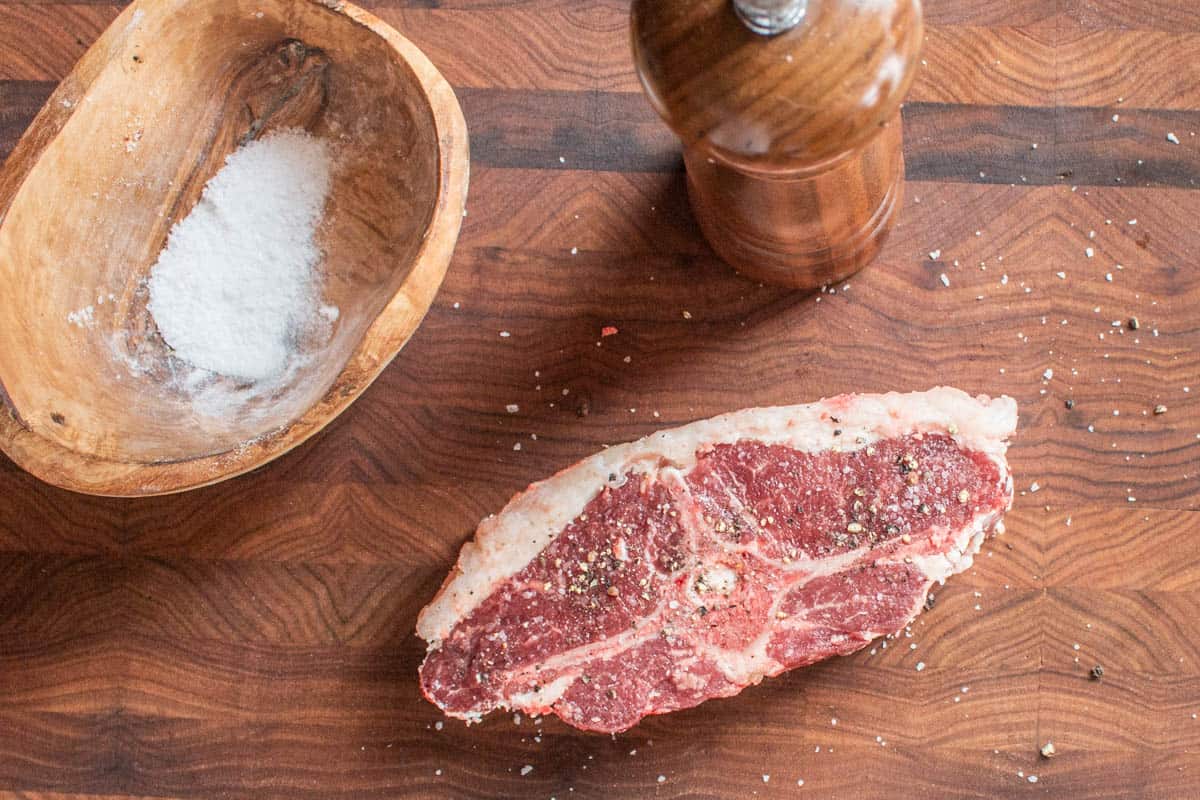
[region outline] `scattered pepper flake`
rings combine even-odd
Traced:
[[[618,334],[620,330],[615,326],[610,326],[604,326],[601,331],[601,336],[602,338]]]

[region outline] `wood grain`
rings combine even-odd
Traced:
[[[401,356],[343,417],[263,470],[182,496],[126,501],[69,494],[45,485],[0,457],[0,795],[23,798],[653,798],[1067,798],[1082,800],[1191,800],[1200,763],[1200,653],[1194,634],[1200,599],[1200,326],[1200,232],[1200,100],[1191,77],[1200,54],[1199,25],[1191,0],[928,0],[926,61],[905,111],[908,203],[879,262],[832,293],[795,295],[736,278],[707,250],[688,211],[678,154],[632,77],[621,1],[388,0],[376,5],[454,78],[473,139],[473,188],[456,256],[427,319]],[[970,571],[949,581],[906,638],[769,681],[736,697],[646,722],[615,740],[499,715],[471,728],[446,721],[417,694],[415,670],[422,652],[411,626],[475,524],[525,485],[609,444],[731,409],[853,391],[924,388],[937,381],[1018,398],[1022,427],[1011,452],[1019,493],[1005,534],[989,542]],[[0,152],[5,152],[119,3],[0,3]],[[1047,762],[1037,752],[1049,740],[1060,754]]]

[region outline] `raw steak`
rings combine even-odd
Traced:
[[[921,393],[838,397],[810,405],[746,410],[695,423],[601,452],[530,488],[481,524],[437,596],[421,613],[416,630],[430,645],[419,674],[424,695],[450,715],[471,721],[496,708],[555,714],[572,726],[606,733],[625,730],[644,717],[735,694],[766,676],[860,649],[876,637],[900,630],[920,612],[931,584],[969,567],[985,536],[1011,504],[1012,482],[1005,458],[1006,440],[1016,429],[1016,403],[1009,398],[973,398],[956,389],[940,388]]]

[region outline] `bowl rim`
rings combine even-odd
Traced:
[[[416,79],[426,98],[437,136],[437,193],[433,211],[410,271],[393,296],[372,321],[328,390],[300,416],[284,425],[223,452],[172,461],[136,462],[119,460],[73,450],[37,432],[24,422],[0,379],[0,449],[21,468],[50,485],[86,494],[115,497],[145,497],[178,493],[218,483],[261,467],[308,440],[347,409],[391,362],[419,327],[445,277],[461,228],[469,180],[469,147],[466,121],[452,87],[423,52],[388,23],[344,0],[293,0],[320,6],[344,17],[383,39]],[[83,95],[106,64],[105,53],[118,44],[121,34],[141,7],[157,0],[134,0],[118,15],[53,92],[20,139],[0,171],[0,217],[2,221],[30,171],[70,118],[76,104],[62,102]]]

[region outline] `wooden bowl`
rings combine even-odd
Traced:
[[[307,439],[349,405],[392,359],[416,329],[442,281],[459,231],[469,176],[466,125],[451,87],[417,48],[371,14],[334,0],[138,0],[126,8],[55,91],[7,161],[0,182],[0,447],[21,467],[52,484],[92,494],[131,496],[176,492],[212,483],[258,467]],[[297,126],[330,141],[337,164],[317,243],[324,250],[324,300],[341,309],[328,340],[285,385],[218,415],[199,406],[178,380],[179,362],[161,339],[147,310],[146,279],[174,222],[186,215],[226,156],[248,137]]]

